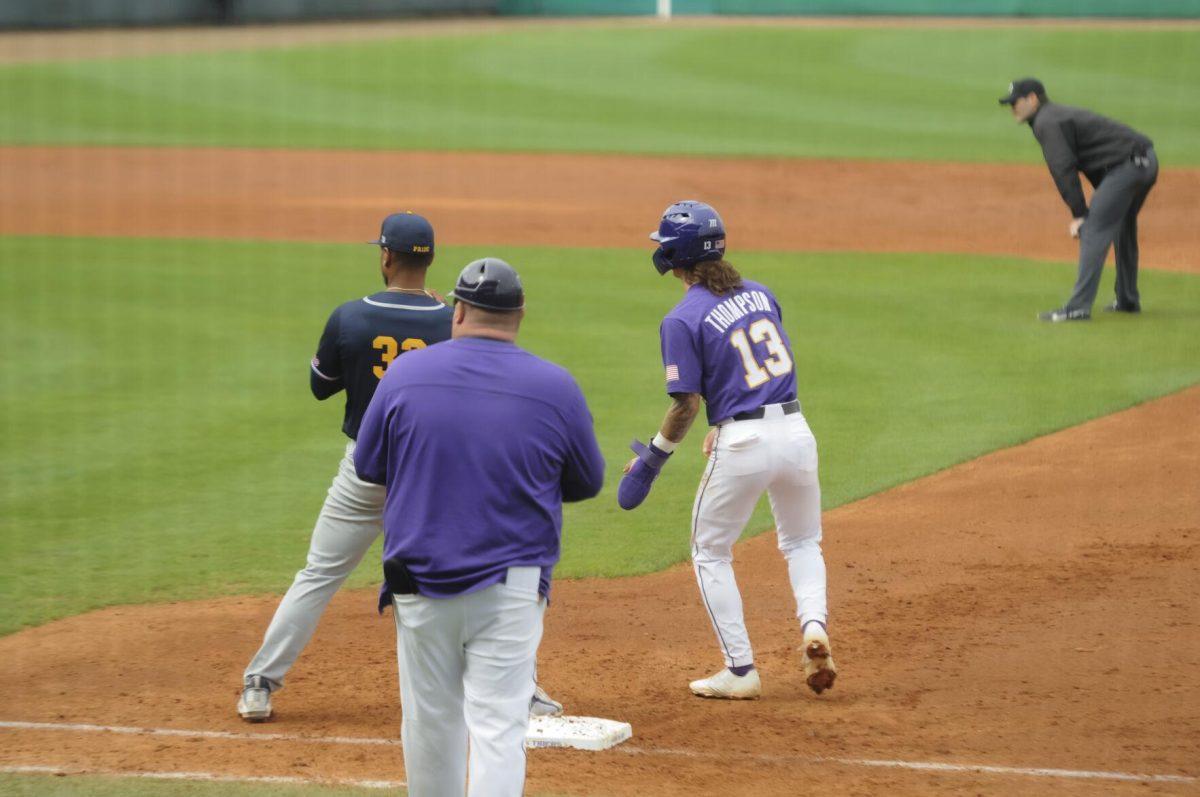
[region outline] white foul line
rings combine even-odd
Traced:
[[[104,732],[117,734],[242,740],[259,741],[280,741],[359,745],[400,745],[400,739],[384,739],[360,737],[322,737],[272,733],[254,733],[202,730],[150,728],[85,724],[0,721],[0,728],[48,731]]]
[[[1188,775],[1144,774],[1121,772],[1018,767],[977,764],[961,764],[895,760],[797,756],[739,753],[737,757],[772,763],[799,763],[906,769],[920,771],[959,772],[1056,778],[1195,784],[1200,778]],[[399,746],[401,740],[360,737],[323,737],[273,733],[255,733],[177,729],[147,728],[85,724],[0,721],[0,729],[49,731],[107,732],[116,734],[224,739],[254,741],[281,741],[323,744]],[[642,748],[622,744],[612,750],[633,755],[664,756],[695,758],[716,758],[726,754],[689,750],[661,748]],[[176,777],[169,772],[145,777]],[[177,776],[184,778],[189,777],[186,773]],[[297,782],[311,782],[297,778]]]
[[[203,772],[125,772],[121,771],[55,767],[51,766],[0,766],[0,773],[10,774],[83,775],[109,776],[165,780],[243,783],[345,786],[374,789],[397,789],[407,785],[402,781],[329,779],[320,780],[289,776],[242,776]]]
[[[1058,769],[1052,768],[1031,768],[978,764],[960,764],[933,762],[826,757],[785,756],[766,754],[738,753],[737,757],[770,763],[823,763],[853,766],[906,769],[922,771],[955,772],[971,772],[991,774],[1078,779],[1088,779],[1147,782],[1194,783],[1200,779],[1194,776]],[[625,745],[613,749],[627,754],[670,756],[694,758],[710,758],[718,755],[695,751],[662,748],[646,749]]]
[[[1136,781],[1182,783],[1191,783],[1197,781],[1197,777],[1176,775],[1148,774],[1044,768],[1021,768],[1002,766],[975,764],[963,765],[933,762],[909,762],[863,759],[845,759],[838,762],[870,767],[884,767],[931,771],[960,772],[966,771],[993,774],[1009,774],[1042,777],[1085,779],[1102,779],[1122,781]]]

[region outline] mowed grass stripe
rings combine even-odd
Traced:
[[[226,777],[213,773],[151,773],[64,775],[49,766],[45,774],[36,774],[33,767],[26,773],[0,773],[0,792],[11,797],[175,797],[180,794],[189,797],[311,797],[318,794],[333,797],[377,797],[382,793],[404,796],[408,790],[401,788],[385,788],[383,781],[376,787],[294,782],[282,777],[279,782],[269,782],[271,778],[262,778],[263,782],[244,782],[233,776]]]
[[[1200,164],[1200,30],[1010,28],[663,28],[640,29],[570,28],[516,30],[470,35],[435,35],[378,41],[0,67],[0,143],[163,145],[568,151],[1034,162],[1040,157],[1026,130],[1017,130],[995,101],[1012,78],[1032,73],[1044,78],[1054,98],[1114,116],[1152,135],[1165,166]]]
[[[283,590],[303,560],[312,524],[342,450],[340,399],[318,404],[308,392],[308,362],[330,308],[379,287],[375,251],[359,246],[163,240],[0,238],[0,323],[6,368],[0,370],[0,559],[0,629],[4,632],[104,605]],[[801,400],[820,444],[825,507],[829,508],[997,449],[1200,382],[1194,343],[1200,336],[1200,279],[1152,271],[1141,276],[1146,312],[1141,318],[1101,316],[1089,324],[1050,326],[1034,322],[1034,313],[1058,302],[1074,278],[1071,265],[960,256],[754,253],[734,258],[747,274],[776,288],[795,349]],[[522,271],[530,298],[522,345],[571,369],[588,395],[608,464],[608,485],[599,499],[568,508],[561,576],[611,576],[654,571],[686,558],[690,504],[702,466],[699,427],[667,468],[646,506],[630,514],[616,508],[615,490],[630,438],[653,433],[666,406],[657,336],[659,320],[680,295],[677,282],[654,274],[645,250],[444,247],[433,270],[432,286],[448,290],[460,265],[486,253],[506,257]],[[374,583],[379,573],[368,563],[352,578],[352,586]],[[762,532],[771,522],[761,506],[750,527]]]

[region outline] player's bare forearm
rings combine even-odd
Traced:
[[[701,399],[698,393],[680,393],[672,395],[672,403],[667,411],[660,430],[663,437],[675,443],[679,443],[684,439],[700,409]]]

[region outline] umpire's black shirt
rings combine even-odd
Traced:
[[[1153,145],[1149,138],[1123,124],[1083,109],[1062,105],[1045,100],[1029,121],[1032,131],[1042,148],[1046,162],[1059,191],[1075,218],[1085,218],[1088,211],[1078,174],[1082,171],[1094,188],[1099,185],[1107,171],[1127,161],[1136,154],[1142,154]]]

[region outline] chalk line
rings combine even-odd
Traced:
[[[902,769],[920,771],[984,774],[1049,778],[1191,784],[1200,781],[1197,776],[1129,772],[1010,766],[982,764],[810,756],[739,753],[735,757],[779,764],[832,764],[846,766]],[[318,744],[400,746],[400,740],[362,737],[321,736],[275,733],[260,733],[99,725],[91,724],[0,721],[0,729],[71,732],[95,732],[166,737],[223,739],[243,741],[279,741]],[[632,755],[681,757],[700,759],[720,758],[731,754],[681,749],[650,748],[622,745],[612,751]]]
[[[292,776],[244,776],[205,772],[168,771],[150,772],[140,772],[31,765],[0,766],[0,774],[39,774],[59,776],[68,775],[85,775],[122,777],[157,780],[268,784],[279,785],[312,785],[345,786],[374,789],[395,789],[405,787],[404,781],[333,779],[315,779]]]

